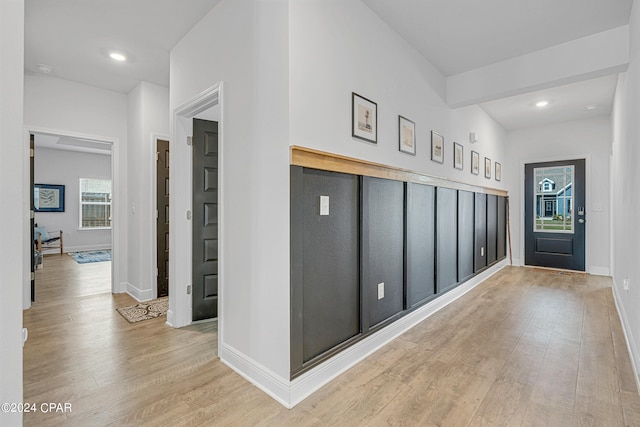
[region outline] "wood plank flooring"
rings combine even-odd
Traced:
[[[23,421],[30,426],[451,426],[640,426],[640,401],[610,287],[610,278],[508,267],[454,303],[419,324],[316,392],[292,410],[287,410],[217,360],[217,323],[204,323],[177,330],[166,326],[164,317],[129,325],[114,309],[135,302],[128,296],[109,293],[109,263],[77,264],[67,256],[45,256],[45,268],[37,272],[37,302],[23,316],[30,335],[24,350],[24,393],[26,402],[71,402],[72,413],[26,413]]]

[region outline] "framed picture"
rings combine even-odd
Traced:
[[[431,131],[431,160],[440,163],[444,163],[444,139],[441,135],[434,131]]]
[[[352,93],[352,136],[373,143],[377,143],[377,104],[355,93]]]
[[[65,212],[65,185],[34,184],[34,208],[35,212]]]
[[[454,142],[454,148],[453,152],[454,156],[453,162],[454,160],[454,168],[462,170],[463,168],[463,147],[460,143]]]
[[[495,162],[495,180],[497,181],[501,181],[501,165],[499,162]]]
[[[491,177],[491,161],[489,158],[485,157],[485,178],[490,179]]]
[[[475,151],[471,151],[471,173],[477,175],[479,175],[479,153]]]
[[[416,151],[415,136],[415,123],[412,121],[402,116],[398,116],[399,118],[399,151],[410,154],[415,155]]]

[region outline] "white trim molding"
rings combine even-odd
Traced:
[[[505,259],[452,290],[410,313],[379,331],[365,338],[314,368],[291,381],[286,380],[270,371],[250,358],[225,344],[219,346],[219,356],[222,362],[289,409],[294,407],[314,392],[367,357],[389,342],[472,290],[484,281],[508,265],[509,260]]]
[[[621,301],[621,298],[614,277],[612,289],[615,304],[621,324],[633,370],[637,388],[637,390],[640,390],[640,352],[632,334],[631,331],[629,319],[625,311],[624,306]]]

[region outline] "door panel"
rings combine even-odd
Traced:
[[[525,165],[525,264],[527,265],[585,271],[585,162],[584,158],[575,160],[529,164]]]
[[[35,302],[35,271],[36,267],[35,260],[35,249],[34,244],[35,236],[34,229],[35,225],[34,212],[34,174],[35,136],[30,133],[30,228],[31,230],[30,234],[31,256],[31,302]]]
[[[192,284],[193,288],[192,299],[192,321],[200,320],[217,317],[218,289],[218,153],[218,123],[212,121],[193,119],[193,203],[192,207],[193,249]]]
[[[169,142],[165,140],[157,140],[156,161],[156,172],[157,176],[156,183],[157,221],[156,219],[157,242],[157,255],[156,264],[158,273],[157,276],[157,297],[168,296],[168,272],[169,250],[169,146]]]

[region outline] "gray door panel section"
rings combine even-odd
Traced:
[[[438,187],[436,195],[436,266],[437,293],[443,292],[453,287],[458,283],[457,274],[457,190]]]
[[[412,183],[407,183],[407,189],[406,250],[407,307],[414,307],[435,294],[435,187]]]

